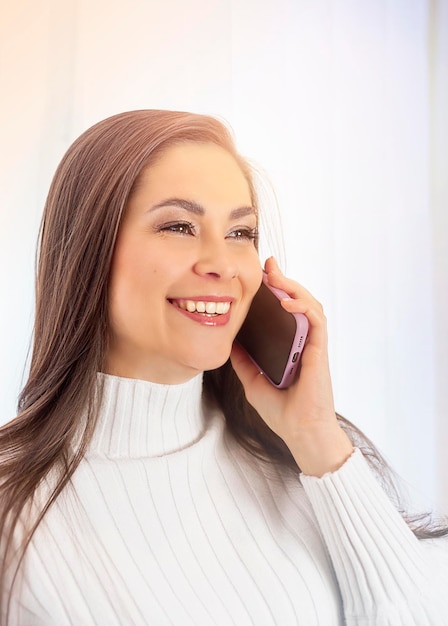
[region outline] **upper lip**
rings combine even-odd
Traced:
[[[228,302],[232,303],[236,298],[229,296],[207,295],[201,295],[199,296],[187,296],[173,297],[167,298],[171,301],[186,301],[188,300],[196,302]]]

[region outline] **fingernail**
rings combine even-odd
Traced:
[[[273,255],[271,258],[274,264],[274,269],[272,271],[276,272],[281,273],[281,271],[278,263],[275,257]]]

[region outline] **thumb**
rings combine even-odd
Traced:
[[[243,385],[246,395],[248,401],[254,405],[254,401],[259,392],[270,389],[271,385],[257,366],[252,361],[243,349],[235,342],[233,345],[230,357],[232,365],[238,377]]]

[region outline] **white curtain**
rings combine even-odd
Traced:
[[[448,0],[188,0],[15,0],[0,0],[0,84],[1,88],[0,249],[0,423],[13,417],[32,326],[34,246],[44,199],[54,168],[71,141],[91,124],[111,114],[135,108],[165,108],[191,110],[220,116],[232,125],[240,150],[256,164],[269,182],[265,199],[268,232],[262,254],[277,252],[289,274],[307,286],[323,302],[329,319],[330,349],[337,409],[367,432],[409,486],[412,497],[423,504],[448,510],[448,390],[447,200]],[[284,233],[284,251],[275,244],[276,210],[271,185],[275,191]]]

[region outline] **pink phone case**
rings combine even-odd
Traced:
[[[279,301],[278,305],[267,304],[264,296],[258,301],[256,296],[249,315],[237,339],[258,368],[275,387],[282,389],[289,387],[295,379],[301,356],[305,343],[308,330],[308,321],[305,315],[300,313],[293,314],[285,311]],[[263,283],[279,300],[289,296],[281,289],[273,288],[268,284],[267,275],[263,272]],[[265,308],[270,311],[270,316],[265,315]],[[256,316],[250,320],[251,313]],[[247,322],[247,329],[243,328]]]
[[[296,319],[296,332],[292,342],[287,361],[280,383],[275,383],[264,371],[264,374],[275,387],[282,389],[287,388],[292,384],[295,379],[296,373],[300,363],[300,358],[305,344],[309,326],[307,317],[301,313],[289,313]],[[289,297],[285,291],[273,287],[268,284],[266,272],[263,272],[263,281],[270,291],[280,299]]]

